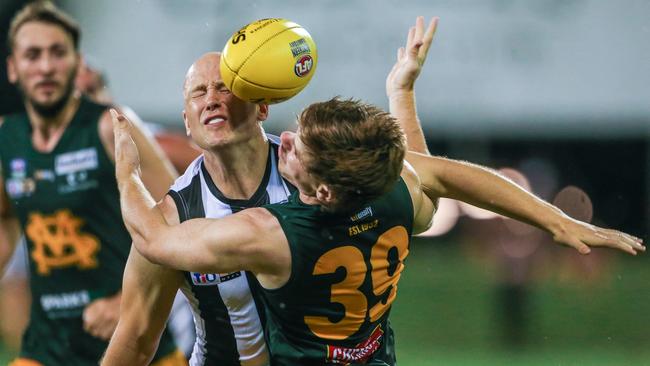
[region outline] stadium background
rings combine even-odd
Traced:
[[[272,133],[293,127],[294,116],[305,104],[337,95],[359,97],[385,107],[384,79],[415,15],[441,16],[439,29],[424,70],[416,86],[419,112],[432,153],[517,171],[526,177],[533,191],[548,200],[555,200],[577,215],[588,215],[584,196],[556,196],[567,185],[580,187],[593,202],[593,223],[618,228],[647,239],[650,222],[650,29],[650,1],[551,0],[339,1],[232,2],[221,0],[128,0],[98,1],[67,0],[55,2],[79,21],[83,29],[82,52],[108,76],[110,90],[118,102],[131,106],[143,119],[162,124],[171,130],[181,130],[181,87],[184,73],[193,60],[206,51],[220,49],[232,32],[251,20],[266,17],[287,17],[308,29],[319,46],[319,67],[311,83],[297,98],[273,107],[265,128]],[[445,203],[438,216],[437,235],[415,239],[392,315],[397,334],[400,365],[507,365],[650,365],[648,343],[650,286],[647,254],[634,258],[603,249],[585,259],[567,249],[548,245],[549,237],[466,207]],[[0,6],[1,35],[4,40],[9,17],[26,1],[3,0]],[[3,87],[0,102],[3,112],[16,104]],[[11,349],[0,354],[0,364],[12,356]]]

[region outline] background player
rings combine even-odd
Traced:
[[[80,31],[75,22],[48,2],[37,2],[27,6],[13,18],[9,34],[10,55],[7,60],[8,79],[18,86],[23,96],[26,112],[7,116],[2,119],[0,130],[0,158],[2,169],[0,190],[0,270],[4,266],[13,251],[21,231],[25,233],[28,248],[32,300],[30,322],[23,339],[20,357],[13,364],[81,365],[97,363],[117,322],[120,297],[120,281],[130,242],[129,236],[121,222],[116,184],[112,174],[114,151],[112,128],[106,106],[94,103],[74,94],[74,82],[80,63],[79,47]],[[154,143],[139,127],[134,127],[134,136],[143,158],[143,171],[148,189],[156,196],[161,197],[175,173]],[[165,333],[157,359],[167,357],[166,362],[184,363],[169,336]]]

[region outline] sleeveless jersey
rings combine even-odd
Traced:
[[[0,158],[5,189],[25,235],[29,260],[32,300],[29,325],[23,337],[21,356],[36,360],[47,365],[96,365],[106,348],[108,343],[85,333],[82,326],[82,313],[86,305],[99,298],[115,295],[121,288],[123,271],[129,251],[131,240],[121,218],[117,185],[115,178],[114,165],[107,155],[98,135],[98,120],[107,107],[82,99],[75,115],[52,153],[42,153],[34,149],[31,141],[32,129],[26,113],[7,116],[0,130]],[[162,339],[158,355],[168,355],[176,349],[168,333]]]
[[[267,363],[268,355],[263,334],[263,314],[256,299],[256,289],[259,285],[253,275],[244,270],[231,273],[206,273],[184,272],[185,282],[181,289],[187,297],[194,314],[196,329],[196,341],[190,362],[191,366],[214,365],[258,365]],[[222,194],[212,180],[206,169],[203,156],[198,157],[172,187],[169,193],[175,202],[181,222],[193,218],[205,217],[210,218],[220,218],[250,207],[258,207],[269,203],[284,202],[295,188],[283,180],[277,169],[277,161],[278,137],[267,134],[270,142],[270,150],[264,177],[256,192],[247,200],[229,199]]]
[[[353,364],[395,365],[393,336],[388,317],[403,267],[403,262],[408,254],[414,214],[411,198],[405,183],[401,179],[390,192],[353,214],[334,214],[321,211],[319,206],[302,204],[298,194],[292,195],[288,204],[265,206],[279,221],[289,243],[292,262],[291,274],[287,283],[279,289],[270,290],[262,289],[262,298],[266,307],[266,337],[273,365],[310,365]]]

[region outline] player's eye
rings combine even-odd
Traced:
[[[204,96],[206,94],[206,90],[204,89],[197,89],[192,91],[191,96],[192,98],[196,98]]]

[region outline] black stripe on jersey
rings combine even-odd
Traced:
[[[179,191],[170,190],[168,193],[175,202],[180,222],[183,222],[192,218],[204,217],[205,215],[201,192],[201,184],[200,175],[196,174],[192,179],[189,185]]]
[[[195,297],[200,300],[198,303],[198,307],[205,326],[205,340],[207,346],[203,365],[240,365],[239,354],[237,347],[234,330],[232,326],[227,308],[219,292],[219,286],[190,286]],[[191,284],[190,273],[186,272],[187,281]]]
[[[205,340],[207,345],[203,365],[240,365],[236,341],[227,308],[219,292],[219,286],[193,286],[190,272],[183,272],[194,296],[198,301],[198,309],[204,324]],[[177,192],[170,189],[169,194],[175,201],[181,222],[194,218],[205,217],[205,213],[201,191],[201,183],[200,174],[196,174],[189,185]]]

